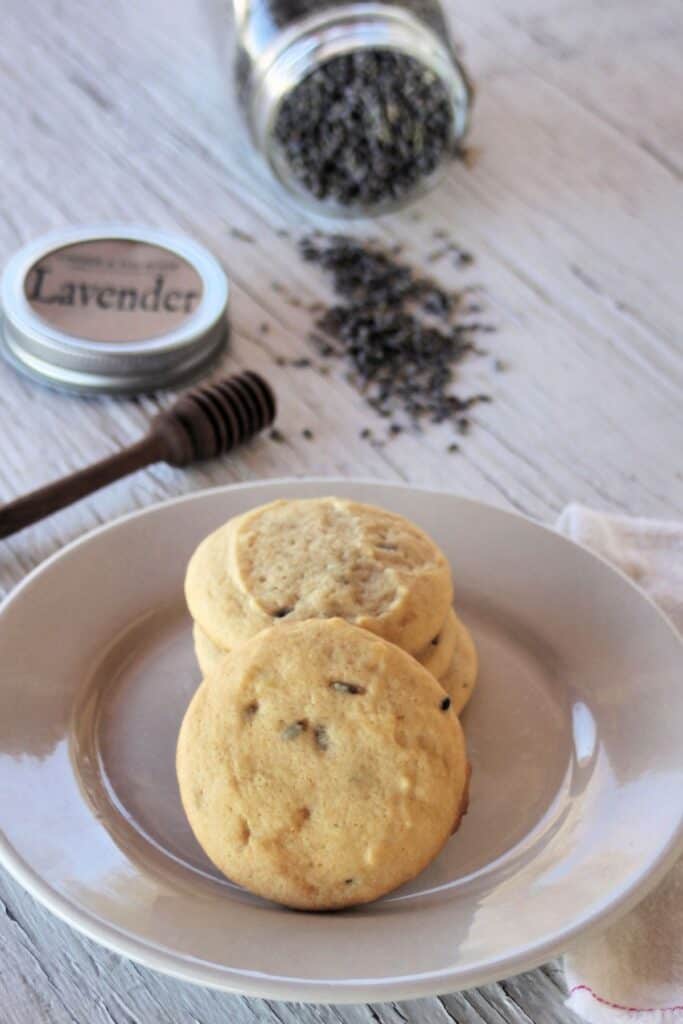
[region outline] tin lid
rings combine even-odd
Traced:
[[[0,285],[0,351],[13,366],[39,382],[65,390],[89,393],[133,393],[178,385],[201,375],[218,355],[227,337],[228,279],[217,261],[207,250],[190,239],[140,227],[105,225],[52,232],[20,250],[6,266]]]

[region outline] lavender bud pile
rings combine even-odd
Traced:
[[[403,54],[386,50],[362,49],[330,59],[300,82],[283,100],[275,122],[274,135],[295,180],[318,200],[331,200],[344,206],[374,207],[399,200],[432,174],[451,151],[452,113],[446,88],[438,76],[423,64]]]
[[[477,403],[490,401],[489,395],[477,394],[464,397],[453,394],[454,368],[469,352],[477,350],[474,339],[477,333],[491,331],[490,325],[472,320],[467,291],[454,294],[398,259],[398,253],[368,242],[342,235],[324,236],[316,233],[300,241],[300,252],[305,261],[318,265],[331,276],[334,292],[339,301],[321,311],[310,339],[323,359],[336,358],[347,364],[350,379],[364,395],[370,406],[382,417],[405,417],[409,426],[418,427],[426,422],[436,423],[451,422],[459,433],[465,433],[470,424],[465,412]]]

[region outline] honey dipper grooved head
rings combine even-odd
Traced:
[[[170,465],[183,466],[198,461],[210,459],[226,453],[267,427],[273,422],[276,412],[276,401],[272,390],[266,381],[254,372],[248,371],[195,389],[185,394],[168,410],[157,417],[153,426],[153,432],[160,440],[164,450],[163,457]]]

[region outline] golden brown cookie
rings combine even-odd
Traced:
[[[220,649],[213,642],[197,623],[194,623],[193,630],[193,640],[195,653],[203,679],[210,674],[220,660],[227,652]]]
[[[191,615],[218,648],[229,650],[262,629],[277,622],[339,616],[414,653],[422,651],[442,627],[452,599],[451,571],[443,554],[424,532],[403,517],[378,508],[334,497],[318,499],[279,501],[256,509],[233,520],[206,538],[192,557],[186,579],[186,594]]]
[[[416,654],[415,658],[438,679],[449,671],[453,659],[458,631],[457,618],[454,611],[450,609],[442,629],[426,648]],[[195,652],[203,677],[207,675],[219,659],[227,652],[218,647],[197,623],[194,623],[193,635]]]
[[[449,669],[439,681],[450,697],[454,711],[459,715],[471,697],[476,683],[478,671],[478,656],[471,633],[461,620],[457,619],[457,631],[454,654]]]
[[[466,805],[468,769],[463,732],[442,688],[426,670],[399,648],[341,620],[329,618],[282,625],[258,635],[223,658],[195,695],[183,722],[178,743],[177,768],[183,805],[196,837],[208,856],[229,878],[260,895],[292,907],[311,910],[332,909],[371,901],[413,878],[439,853]]]
[[[438,679],[449,670],[454,654],[458,629],[456,614],[452,608],[448,612],[446,618],[439,631],[426,647],[413,656]]]
[[[229,571],[228,545],[232,526],[236,520],[230,520],[225,526],[211,534],[198,546],[189,563],[185,581],[185,598],[193,620],[218,650],[225,651],[242,643],[273,624],[273,618],[253,606],[232,580]]]

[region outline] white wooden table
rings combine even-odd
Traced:
[[[279,228],[298,236],[312,220],[286,206],[245,152],[234,119],[227,57],[230,28],[222,0],[108,0],[5,0],[0,29],[0,260],[44,230],[63,224],[108,220],[136,221],[187,232],[209,245],[228,269],[232,283],[232,348],[221,370],[250,366],[266,374],[279,391],[284,444],[262,438],[229,459],[184,474],[161,467],[142,472],[0,546],[0,587],[6,593],[27,571],[68,541],[130,509],[206,485],[263,477],[316,473],[373,476],[449,488],[551,521],[568,500],[644,515],[683,516],[681,320],[683,316],[683,6],[676,0],[461,0],[453,16],[479,90],[473,138],[478,157],[472,170],[456,165],[442,187],[414,210],[386,218],[370,229],[385,238],[404,241],[413,260],[433,250],[433,228],[446,226],[478,259],[466,276],[444,263],[432,267],[445,283],[482,282],[499,333],[485,337],[491,356],[472,359],[461,371],[461,391],[489,391],[495,400],[474,410],[475,427],[457,455],[446,455],[447,433],[404,434],[380,449],[358,436],[377,421],[342,377],[276,365],[275,356],[304,354],[309,316],[270,289],[274,279],[303,299],[325,295],[318,275],[300,262]],[[3,874],[0,878],[0,1024],[106,1024],[245,1021],[295,1022],[534,1022],[567,1021],[560,971],[554,966],[472,992],[417,1003],[347,1008],[302,1008],[225,996],[166,979],[99,948],[50,916]],[[161,399],[79,401],[26,383],[3,365],[0,369],[0,497],[7,499],[138,438]],[[495,358],[505,361],[506,373],[494,373]],[[254,237],[254,243],[235,238],[234,229]]]

